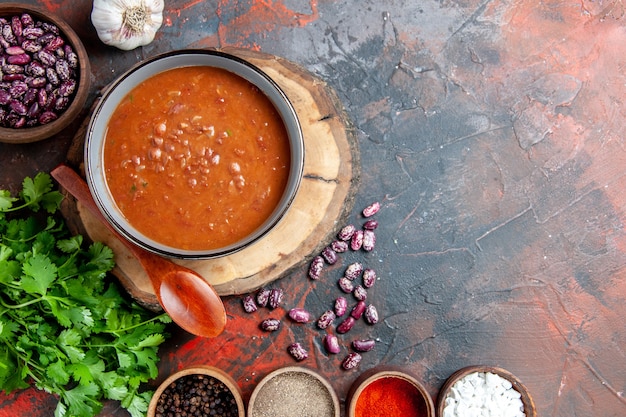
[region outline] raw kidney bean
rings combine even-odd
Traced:
[[[252,313],[257,311],[258,310],[257,305],[255,301],[254,296],[250,295],[247,295],[247,296],[243,298],[243,306],[244,310],[248,313]]]
[[[282,302],[284,294],[283,290],[278,288],[275,288],[270,291],[270,294],[268,302],[270,308],[274,309],[278,307]]]
[[[354,288],[353,292],[353,296],[358,300],[363,301],[367,299],[367,291],[362,285],[358,285]]]
[[[347,266],[344,276],[350,280],[353,281],[359,277],[362,274],[363,270],[363,266],[360,262],[355,262]]]
[[[362,246],[365,251],[371,251],[374,249],[376,241],[376,237],[375,233],[371,230],[364,230],[363,233],[363,239]]]
[[[271,290],[266,288],[263,288],[259,289],[256,295],[256,300],[257,304],[261,307],[266,307],[269,301]]]
[[[351,239],[350,246],[353,251],[357,251],[361,249],[363,242],[364,234],[362,230],[356,230],[353,235]]]
[[[375,346],[375,340],[371,339],[366,339],[364,340],[355,340],[352,342],[352,346],[356,351],[360,352],[364,352],[371,351]]]
[[[354,286],[353,282],[344,276],[345,277],[341,277],[338,281],[339,288],[345,293],[349,294],[350,293],[354,290]]]
[[[348,306],[346,298],[342,297],[338,297],[335,301],[334,306],[334,311],[337,317],[340,317],[344,315],[347,311],[347,306]]]
[[[322,251],[322,255],[328,264],[332,265],[337,262],[338,258],[337,254],[331,247],[327,247]]]
[[[327,352],[332,354],[336,354],[340,352],[341,348],[339,344],[338,339],[335,335],[330,334],[326,334],[323,339],[323,344]]]
[[[378,221],[371,219],[367,221],[366,221],[363,226],[363,229],[370,230],[375,230],[378,226]]]
[[[270,332],[276,331],[280,328],[281,324],[280,320],[273,318],[269,318],[264,320],[263,320],[260,325],[261,329],[265,331]]]
[[[375,270],[374,270],[370,268],[366,268],[363,272],[363,286],[366,288],[370,288],[374,285],[377,278],[377,274],[376,274]]]
[[[354,225],[350,224],[345,226],[339,231],[337,238],[338,236],[339,240],[345,241],[349,241],[352,237],[356,229]]]
[[[44,111],[38,118],[39,124],[43,125],[55,120],[58,118],[57,114],[51,111]]]
[[[0,22],[0,70],[2,81],[17,81],[24,82],[31,88],[37,88],[37,106],[33,106],[34,93],[26,94],[21,86],[14,86],[10,92],[20,103],[1,101],[0,126],[13,128],[45,124],[57,119],[61,113],[67,109],[76,90],[78,77],[78,56],[55,25],[44,21],[35,21],[30,14],[25,13],[19,16],[13,16]],[[46,100],[42,98],[44,90],[46,94]],[[2,90],[10,87],[2,86]]]
[[[314,257],[310,265],[308,273],[309,278],[313,279],[314,280],[319,280],[324,266],[324,260],[322,256],[317,256],[315,257]]]
[[[308,358],[308,353],[300,343],[293,343],[288,347],[288,351],[289,353],[296,361],[300,361],[304,360]]]
[[[371,304],[366,307],[364,314],[364,315],[366,322],[373,325],[374,324],[378,323],[379,319],[378,313],[376,307]]]
[[[342,363],[342,367],[346,370],[350,370],[358,366],[361,361],[362,357],[359,353],[353,352],[347,355],[347,356]]]
[[[356,320],[360,319],[364,313],[366,309],[366,303],[363,301],[358,301],[356,305],[352,308],[350,315]]]
[[[375,202],[363,209],[362,213],[365,218],[370,217],[377,213],[380,209],[380,204],[379,202]]]
[[[347,242],[341,240],[337,240],[332,242],[330,247],[337,253],[342,253],[346,252],[349,248],[349,246]]]
[[[331,310],[327,310],[318,318],[317,322],[317,326],[321,329],[325,329],[329,327],[335,319],[336,317],[336,313]]]
[[[310,317],[310,313],[304,309],[300,308],[293,308],[288,312],[288,316],[294,321],[300,323],[306,323],[309,321]]]
[[[357,320],[353,316],[348,316],[343,322],[338,325],[336,329],[338,333],[342,334],[346,333],[351,330]]]

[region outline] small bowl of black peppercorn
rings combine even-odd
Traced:
[[[240,388],[230,375],[217,368],[209,366],[194,366],[177,372],[166,378],[156,390],[148,407],[147,417],[197,416],[245,417],[245,409]]]

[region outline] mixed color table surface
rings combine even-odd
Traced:
[[[286,291],[282,308],[245,314],[239,295],[224,297],[229,320],[225,333],[214,339],[194,338],[174,328],[172,338],[161,351],[160,381],[175,370],[200,363],[221,367],[237,380],[247,400],[262,377],[281,366],[295,365],[286,348],[295,340],[307,347],[310,357],[302,363],[328,378],[342,400],[360,372],[379,365],[399,365],[422,380],[433,397],[453,371],[468,365],[484,364],[502,367],[517,375],[531,391],[539,416],[626,416],[626,103],[626,5],[621,1],[413,1],[167,0],[163,25],[152,44],[127,53],[101,44],[90,21],[91,1],[31,0],[66,19],[85,42],[92,64],[92,91],[83,116],[87,115],[100,90],[136,62],[162,52],[181,48],[234,47],[255,50],[285,58],[311,72],[335,90],[353,124],[360,153],[360,176],[350,222],[361,223],[360,210],[373,201],[381,201],[376,247],[372,252],[346,253],[315,282],[307,278],[305,265],[270,284]],[[336,283],[347,265],[357,260],[377,271],[378,279],[367,300],[377,306],[381,321],[374,326],[358,325],[342,338],[344,352],[333,357],[323,352],[320,331],[312,325],[287,324],[286,310],[298,306],[320,315],[339,293]],[[62,163],[82,119],[56,137],[30,145],[0,144],[0,188],[17,190],[22,179]],[[0,396],[0,416],[50,416],[57,401],[53,397],[33,389]],[[365,354],[357,370],[343,371],[340,365],[349,340],[376,338],[376,349]],[[272,314],[286,321],[279,333],[260,332],[259,322]],[[114,402],[108,403],[101,415],[124,416],[128,415]]]

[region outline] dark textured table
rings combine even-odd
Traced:
[[[361,160],[361,176],[352,221],[361,222],[358,211],[374,200],[382,203],[376,248],[373,252],[345,255],[316,282],[307,279],[305,267],[273,283],[286,291],[285,303],[275,316],[296,305],[321,314],[338,294],[336,281],[348,264],[357,259],[376,270],[380,278],[367,299],[377,305],[382,322],[374,326],[357,325],[343,340],[370,337],[379,340],[374,351],[366,353],[358,371],[341,371],[339,357],[328,357],[321,349],[321,332],[310,325],[287,325],[273,335],[259,331],[258,324],[270,311],[245,315],[238,295],[224,298],[230,321],[226,333],[215,339],[198,339],[177,331],[162,350],[161,379],[178,368],[198,363],[213,364],[229,372],[240,385],[247,400],[262,376],[279,367],[295,364],[285,347],[293,341],[301,341],[312,354],[302,365],[315,369],[330,380],[342,400],[359,372],[381,364],[400,365],[420,378],[434,397],[447,377],[459,368],[473,364],[499,365],[516,374],[528,386],[541,416],[626,416],[626,142],[626,16],[623,1],[407,1],[306,1],[280,0],[215,1],[166,1],[165,21],[153,44],[127,53],[101,45],[89,20],[91,1],[46,0],[40,4],[65,17],[86,43],[92,66],[93,89],[84,117],[100,89],[133,64],[161,52],[179,48],[235,46],[281,56],[304,67],[335,89],[356,128]],[[63,161],[80,120],[76,124],[50,140],[28,145],[0,145],[0,187],[15,190],[24,176],[48,170]],[[50,416],[56,400],[34,389],[0,397],[0,416]],[[101,415],[123,416],[128,414],[110,402]]]

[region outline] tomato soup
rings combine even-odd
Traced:
[[[255,231],[271,214],[281,199],[289,177],[290,155],[289,140],[282,119],[268,98],[256,87],[239,76],[218,68],[203,66],[191,66],[168,70],[154,76],[135,87],[117,107],[108,124],[103,155],[107,185],[120,211],[135,228],[146,236],[162,244],[184,250],[207,250],[220,248],[235,243]]]

